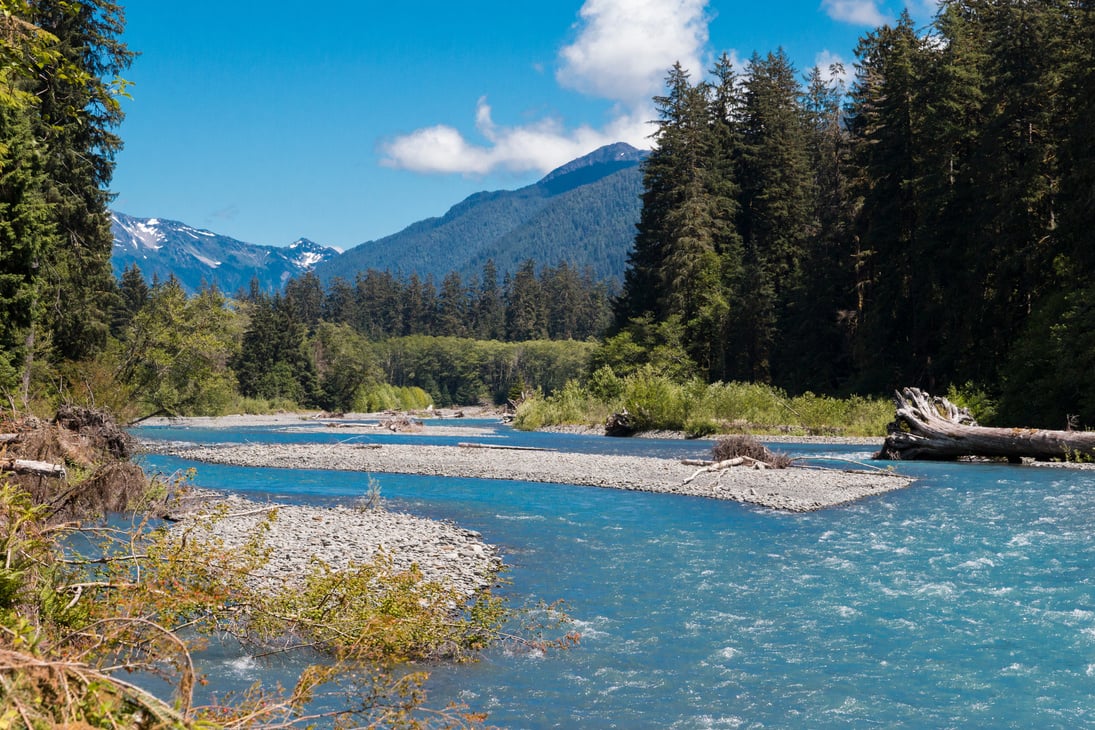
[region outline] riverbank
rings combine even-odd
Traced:
[[[880,446],[885,437],[870,437],[827,435],[823,436],[813,435],[801,435],[782,433],[777,434],[751,433],[753,437],[760,442],[775,443],[818,443]],[[626,438],[642,438],[676,440],[715,441],[721,436],[742,434],[714,434],[709,436],[694,438],[682,431],[662,430],[639,431]],[[547,426],[537,430],[549,433],[564,433],[580,435],[592,435],[605,436],[604,426],[560,425],[562,426]]]
[[[148,449],[196,461],[240,466],[353,471],[368,473],[402,473],[429,476],[461,477],[575,485],[683,495],[729,500],[792,512],[812,511],[840,505],[908,486],[913,480],[884,471],[797,468],[757,470],[739,466],[720,472],[697,472],[698,467],[672,459],[494,448],[489,445],[449,446],[383,444],[280,444],[231,444],[202,447],[147,443]]]
[[[333,414],[320,411],[283,412],[268,414],[234,414],[219,416],[181,416],[175,417],[161,416],[151,417],[130,425],[155,427],[168,426],[202,428],[229,428],[271,426],[302,426],[316,423],[338,428],[352,426],[354,421],[380,421],[398,415],[407,415],[426,424],[436,420],[449,420],[467,418],[487,418],[499,416],[499,410],[475,406],[459,409],[432,409],[423,413],[397,414],[390,412],[356,412]],[[368,429],[368,424],[357,424]]]
[[[345,570],[353,563],[370,562],[381,552],[389,558],[393,571],[404,572],[416,564],[426,580],[446,585],[469,598],[492,584],[502,565],[498,549],[484,541],[479,533],[461,528],[451,523],[380,509],[342,507],[326,508],[251,501],[235,495],[226,495],[198,489],[187,497],[192,507],[176,517],[170,531],[181,537],[185,534],[222,541],[225,548],[234,549],[243,546],[265,520],[273,517],[264,533],[265,544],[270,548],[269,560],[250,576],[257,587],[271,592],[295,584],[311,570],[313,560],[321,561],[335,570]]]

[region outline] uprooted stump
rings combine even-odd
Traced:
[[[895,393],[896,413],[881,450],[874,458],[888,460],[934,460],[949,461],[964,457],[1004,458],[1013,464],[1027,458],[1046,460],[1095,459],[1095,432],[1063,431],[1028,428],[1003,428],[979,426],[966,409],[960,408],[944,398],[934,396],[915,388],[905,388]]]
[[[626,409],[608,417],[605,424],[605,435],[615,437],[631,437],[638,431],[632,424],[630,416]]]
[[[125,430],[120,427],[109,413],[101,410],[71,405],[62,405],[55,414],[54,423],[61,427],[77,434],[93,448],[118,459],[127,459],[133,451],[133,439]]]
[[[0,478],[23,488],[35,503],[49,506],[47,521],[58,522],[129,510],[147,497],[149,484],[140,467],[126,460],[132,448],[130,438],[106,412],[79,407],[63,406],[51,423],[31,417],[25,417],[0,423],[0,431],[5,431],[0,446]]]

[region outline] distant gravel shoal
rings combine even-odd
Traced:
[[[271,548],[269,561],[250,576],[260,589],[275,591],[288,585],[297,585],[310,568],[312,559],[320,560],[336,570],[344,570],[352,563],[372,562],[380,550],[390,557],[393,569],[401,573],[416,563],[427,580],[444,584],[469,597],[490,586],[502,565],[497,548],[484,542],[479,533],[461,528],[451,523],[385,510],[352,509],[344,507],[328,508],[256,502],[233,495],[227,496],[215,495],[207,498],[201,506],[183,515],[171,528],[172,532],[222,540],[226,548],[241,547],[273,511],[274,517],[265,535],[265,544]],[[225,508],[223,513],[215,511],[219,505]]]
[[[411,474],[569,484],[696,496],[737,501],[786,511],[803,512],[827,508],[908,486],[912,479],[883,472],[808,469],[799,467],[776,470],[757,470],[740,467],[717,473],[701,473],[688,484],[683,484],[698,468],[671,459],[526,450],[418,445],[380,445],[258,444],[178,447],[153,443],[145,445],[150,449],[197,461],[243,466]]]

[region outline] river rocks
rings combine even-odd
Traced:
[[[416,564],[428,580],[448,585],[468,597],[491,585],[502,564],[496,548],[485,543],[478,533],[460,528],[454,524],[391,511],[345,507],[327,508],[279,504],[261,504],[232,495],[209,502],[185,515],[171,528],[174,533],[220,538],[228,549],[244,545],[262,521],[272,514],[273,520],[264,542],[271,548],[269,561],[252,576],[259,586],[273,590],[299,582],[307,573],[314,558],[338,570],[347,568],[351,563],[371,562],[380,550],[389,557],[395,570],[404,571]],[[226,506],[224,517],[210,518],[218,504]]]
[[[686,484],[697,468],[662,458],[444,446],[387,444],[364,449],[351,445],[285,444],[246,444],[197,447],[153,447],[191,460],[247,466],[344,470],[377,473],[402,473],[432,476],[449,476],[582,485],[639,491],[657,492],[733,500],[788,511],[810,511],[838,505],[907,486],[912,480],[883,471],[845,471],[798,468],[758,470],[737,467],[721,472],[700,474]]]

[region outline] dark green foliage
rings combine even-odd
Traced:
[[[459,274],[455,272],[451,272],[443,279],[437,303],[436,327],[438,331],[443,332],[451,336],[461,337],[469,335],[469,323],[470,307],[469,294],[464,285]]]
[[[660,117],[654,138],[658,146],[643,165],[644,181],[643,208],[621,295],[616,304],[617,328],[623,328],[631,321],[649,316],[659,321],[675,316],[684,330],[682,340],[691,360],[707,372],[722,370],[721,334],[730,308],[724,277],[725,262],[736,253],[732,222],[736,209],[727,159],[719,148],[721,127],[711,121],[720,98],[707,83],[692,85],[686,71],[677,63],[667,76],[667,95],[655,98]]]
[[[789,292],[778,356],[774,369],[784,386],[795,392],[808,390],[831,392],[847,381],[853,372],[849,346],[854,329],[857,304],[856,291],[849,283],[855,280],[855,257],[847,248],[853,221],[850,186],[846,174],[849,163],[850,141],[843,124],[842,106],[845,90],[841,81],[827,81],[818,67],[810,70],[802,102],[807,124],[806,137],[813,178],[813,191],[811,231],[802,259],[803,275],[798,286]],[[836,78],[842,68],[831,68],[831,73]]]
[[[683,330],[678,316],[671,316],[663,322],[655,322],[649,315],[631,320],[626,327],[616,334],[605,339],[592,354],[590,365],[592,372],[607,368],[620,378],[647,368],[657,375],[684,382],[697,376],[699,369],[686,350],[683,340]]]
[[[502,291],[499,287],[496,268],[492,259],[488,259],[483,266],[482,276],[476,300],[471,306],[474,317],[474,333],[477,338],[487,340],[503,338],[505,325],[505,306]]]
[[[742,143],[739,172],[741,199],[740,229],[743,242],[743,272],[734,296],[744,311],[734,319],[733,331],[740,355],[730,373],[735,377],[766,383],[772,379],[772,364],[778,346],[794,347],[783,339],[787,316],[786,305],[802,284],[802,265],[809,235],[813,232],[814,179],[809,152],[807,119],[799,102],[800,90],[792,64],[782,51],[762,57],[755,54],[747,66],[741,116]]]
[[[110,260],[113,239],[107,205],[112,196],[106,189],[113,174],[115,154],[122,148],[121,140],[112,130],[121,123],[123,115],[114,84],[116,76],[128,67],[134,55],[120,40],[124,27],[123,8],[109,0],[81,0],[74,2],[47,0],[33,4],[32,22],[57,37],[61,59],[43,68],[34,80],[36,135],[44,151],[45,195],[60,243],[43,251],[40,264],[44,320],[52,335],[52,344],[57,353],[74,359],[95,353],[104,346],[108,332],[112,274]],[[68,71],[70,65],[82,69],[87,76],[75,76]]]
[[[123,119],[112,77],[127,67],[132,55],[118,40],[123,26],[121,8],[106,0],[46,1],[5,5],[4,37],[0,39],[0,182],[0,357],[4,392],[11,398],[18,379],[24,408],[31,396],[31,382],[37,370],[46,373],[62,358],[94,355],[105,346],[116,291],[110,268],[111,238],[106,207],[114,156],[122,143],[112,131]]]
[[[939,280],[937,276],[921,276],[919,266],[931,266],[933,262],[920,260],[920,217],[922,213],[919,160],[923,147],[923,73],[928,61],[922,40],[918,37],[906,11],[895,27],[885,26],[864,37],[856,51],[861,60],[852,93],[850,127],[854,137],[857,170],[856,191],[863,203],[856,226],[863,304],[858,325],[862,337],[858,363],[866,382],[873,388],[891,388],[926,375],[918,366],[924,362],[926,343],[920,342],[920,335],[933,331],[920,320],[933,305],[928,287]]]
[[[188,298],[178,281],[173,278],[152,287],[147,302],[133,317],[125,332],[119,375],[121,381],[133,386],[147,415],[220,415],[236,395],[236,381],[227,364],[236,347],[231,314],[224,298],[216,289],[206,289]]]
[[[335,325],[325,322],[320,325],[308,344],[319,379],[318,405],[330,411],[341,412],[356,410],[361,390],[383,382],[383,374],[377,365],[376,356],[370,343],[346,325]]]
[[[943,4],[928,32],[915,28],[908,13],[862,37],[850,94],[814,68],[802,88],[783,52],[753,56],[739,81],[724,57],[715,67],[711,82],[693,82],[678,65],[669,72],[666,95],[658,98],[657,147],[644,166],[644,205],[616,313],[615,332],[594,355],[594,368],[609,365],[618,376],[658,362],[674,340],[708,380],[742,378],[802,391],[883,393],[908,384],[943,393],[955,383],[1000,400],[1000,413],[1016,421],[1062,425],[1066,411],[1093,426],[1088,293],[1095,268],[1091,231],[1095,229],[1095,24],[1089,2],[996,3],[985,0],[952,0]]]
[[[1066,293],[1059,293],[1044,300],[1031,316],[1016,340],[1004,369],[1004,380],[999,417],[1000,423],[1025,425],[1063,430],[1070,426],[1069,418],[1074,417],[1073,424],[1095,424],[1095,383],[1092,376],[1095,371],[1095,289],[1089,286]]]
[[[314,331],[323,317],[324,292],[321,282],[313,272],[309,271],[299,278],[292,279],[286,283],[284,297],[284,304],[293,320],[302,324],[310,331]]]
[[[509,343],[416,335],[392,339],[373,345],[376,361],[383,364],[384,380],[396,387],[417,386],[426,391],[438,406],[465,405],[487,402],[504,403],[514,385],[551,392],[563,387],[568,380],[578,377],[587,370],[591,353],[594,347],[593,343],[537,341]]]
[[[537,272],[535,262],[529,260],[500,287],[492,261],[487,260],[479,283],[473,278],[467,285],[459,274],[453,271],[443,279],[439,292],[431,277],[423,280],[414,275],[403,282],[390,273],[371,270],[359,274],[353,287],[342,279],[333,279],[320,305],[309,304],[305,313],[297,302],[306,290],[314,301],[316,284],[289,283],[285,299],[295,318],[315,330],[310,318],[318,310],[321,321],[347,325],[371,340],[418,334],[516,341],[535,339],[590,339],[601,335],[609,322],[610,294],[605,284],[595,281],[591,270],[581,273],[565,262],[555,267],[544,267]]]
[[[118,294],[113,311],[111,325],[111,334],[116,337],[121,337],[132,321],[133,317],[143,308],[148,301],[151,291],[137,265],[133,264],[124,271],[119,283]]]
[[[40,314],[38,299],[42,259],[45,252],[57,246],[56,226],[50,215],[43,188],[45,180],[42,155],[32,136],[30,120],[23,108],[0,106],[0,201],[0,349],[19,359],[33,323]]]
[[[530,259],[525,262],[508,283],[506,301],[506,340],[513,341],[543,339],[547,337],[547,304],[543,289],[535,274],[535,262]]]
[[[239,354],[230,362],[238,380],[240,393],[245,396],[270,400],[286,400],[303,405],[315,405],[317,398],[317,384],[313,364],[305,350],[305,324],[295,317],[288,301],[280,296],[269,297],[260,295],[249,303],[249,326],[243,335]]]

